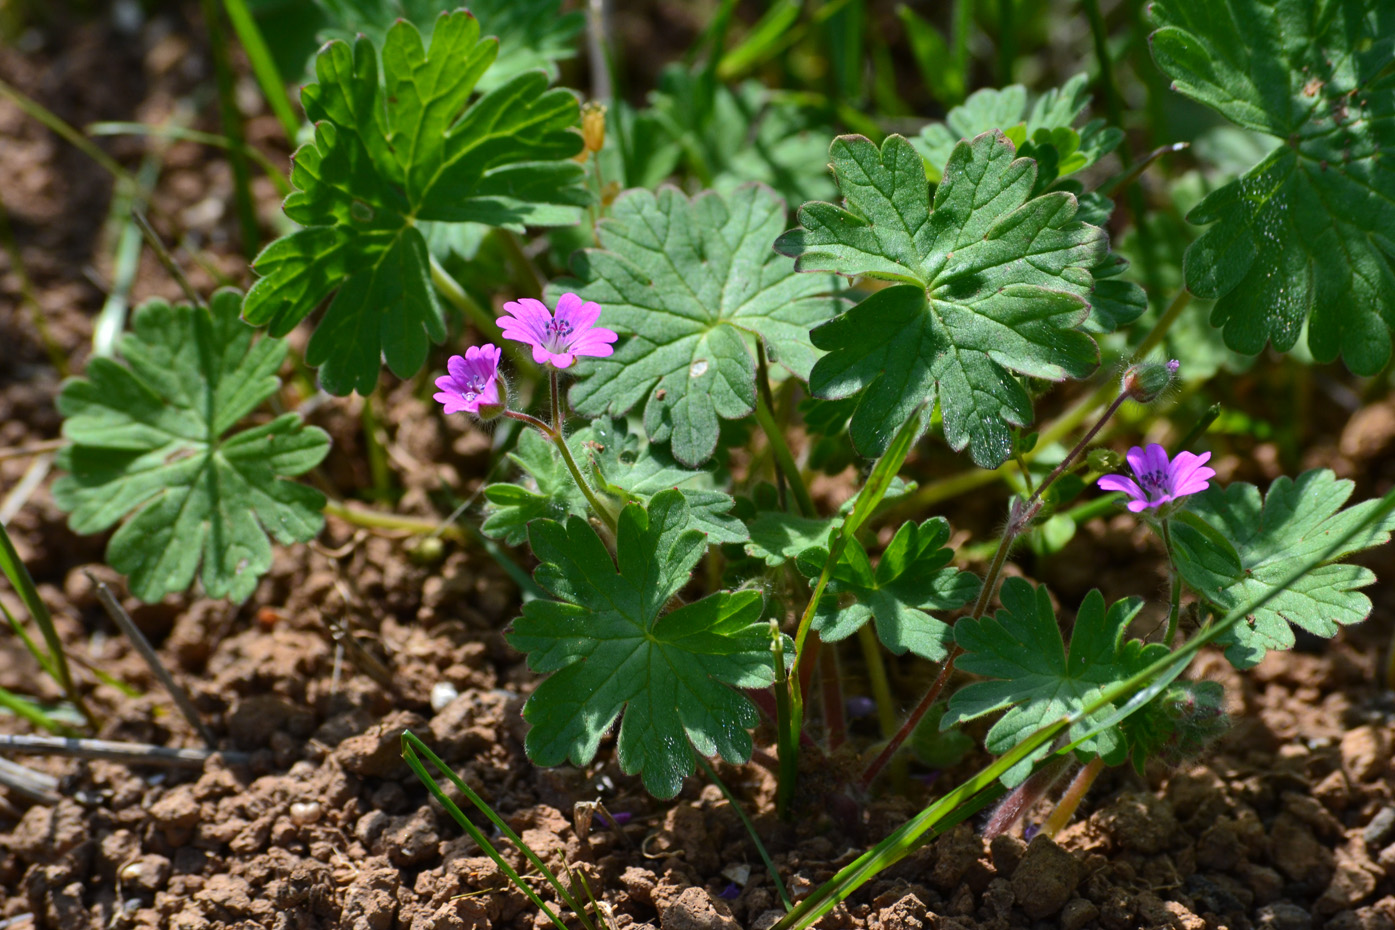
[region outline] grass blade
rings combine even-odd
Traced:
[[[294,144],[300,127],[300,122],[295,113],[291,99],[286,92],[286,86],[257,24],[244,0],[223,0],[224,10],[246,53],[256,79],[268,104],[282,126],[288,141]]]
[[[561,930],[566,930],[565,925],[508,863],[478,827],[472,823],[427,771],[420,756],[424,756],[440,772],[521,851],[533,866],[545,877],[588,930],[595,930],[584,910],[569,891],[546,865],[494,811],[489,805],[460,778],[423,742],[407,729],[402,732],[403,758],[435,798],[516,886]]]
[[[89,721],[94,720],[78,693],[60,640],[47,607],[39,596],[33,580],[15,548],[4,525],[0,523],[0,569],[22,601],[42,635],[47,647],[47,657],[27,635],[21,634],[26,646],[45,669],[56,681],[73,704],[78,707]],[[6,617],[13,628],[20,629],[19,625],[6,609]]]

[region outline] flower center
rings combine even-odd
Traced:
[[[1167,492],[1167,477],[1165,471],[1154,470],[1138,475],[1139,483],[1148,494],[1153,497]]]
[[[564,349],[567,341],[573,331],[572,323],[561,319],[553,319],[546,324],[545,331],[547,338],[547,347],[550,351],[559,352]]]

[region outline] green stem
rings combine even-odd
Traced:
[[[601,503],[588,483],[584,478],[560,430],[553,428],[543,421],[526,413],[506,409],[503,415],[520,421],[536,428],[557,447],[562,456],[567,468],[578,488],[586,498],[591,509],[610,531],[613,535],[618,531],[615,517],[610,510]]]
[[[758,395],[755,412],[757,420],[769,442],[771,451],[780,470],[789,481],[797,505],[802,515],[808,517],[817,517],[817,510],[798,466],[765,398]]]
[[[1169,615],[1164,640],[1165,645],[1171,648],[1177,631],[1179,615],[1181,587],[1182,580],[1181,575],[1176,566],[1171,539],[1169,521],[1162,520],[1162,537],[1169,560],[1172,578],[1171,585]]]
[[[366,529],[378,529],[398,531],[413,534],[438,536],[461,542],[465,541],[467,537],[464,531],[454,524],[359,508],[352,508],[341,502],[327,501],[322,509],[325,514]]]

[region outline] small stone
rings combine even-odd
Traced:
[[[1034,919],[1042,919],[1058,912],[1072,896],[1079,881],[1079,872],[1075,858],[1044,835],[1038,835],[1032,840],[1012,876],[1011,884],[1016,900],[1026,914]]]
[[[1395,805],[1385,807],[1378,811],[1365,828],[1362,836],[1370,849],[1379,849],[1385,846],[1395,833]]]
[[[1078,930],[1096,919],[1099,915],[1099,910],[1095,904],[1084,898],[1077,897],[1070,899],[1062,909],[1059,920],[1060,930]]]
[[[430,703],[433,710],[438,713],[455,700],[459,693],[455,685],[446,681],[441,681],[433,685],[430,696]]]
[[[146,854],[131,862],[121,869],[119,875],[124,890],[128,892],[133,890],[148,893],[152,893],[162,889],[169,878],[172,866],[169,858],[156,854]]]
[[[1388,737],[1384,731],[1366,724],[1346,732],[1341,738],[1340,747],[1343,768],[1354,783],[1375,779],[1387,770],[1390,762],[1390,747]]]
[[[1262,907],[1257,911],[1255,927],[1259,930],[1311,930],[1313,924],[1312,917],[1309,911],[1287,900],[1282,900]]]
[[[289,807],[289,814],[292,821],[300,826],[316,823],[322,815],[322,806],[316,801],[308,802],[294,802]]]

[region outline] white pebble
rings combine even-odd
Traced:
[[[443,681],[435,684],[431,690],[430,702],[434,711],[439,712],[457,698],[459,692],[455,686],[448,682]]]
[[[289,812],[292,821],[296,824],[302,826],[317,822],[320,818],[322,811],[320,803],[312,801],[310,802],[295,802],[290,805]]]

